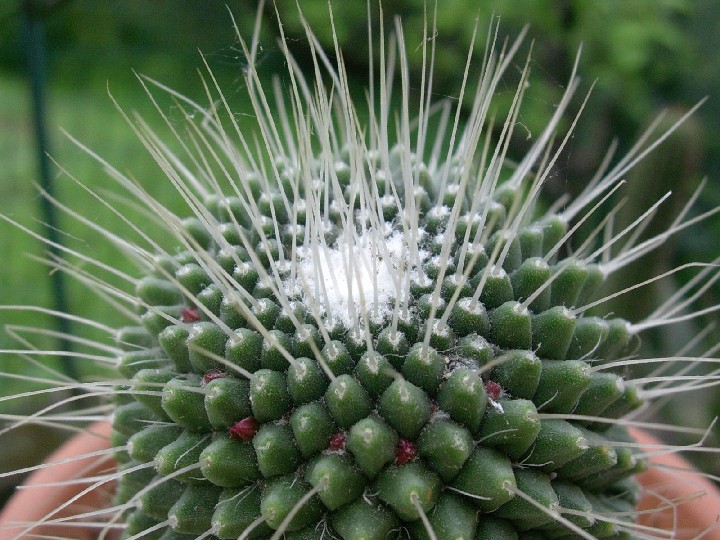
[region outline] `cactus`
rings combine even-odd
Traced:
[[[247,88],[256,111],[254,131],[237,124],[219,87],[209,109],[175,95],[189,122],[185,164],[140,123],[138,133],[187,204],[188,216],[178,216],[147,196],[117,170],[114,176],[164,222],[164,234],[177,244],[169,250],[147,236],[148,248],[105,234],[143,268],[127,293],[76,268],[76,276],[137,312],[115,336],[118,379],[98,390],[112,403],[112,451],[119,470],[98,483],[117,479],[114,503],[101,514],[128,539],[238,538],[447,539],[650,537],[655,531],[636,527],[633,510],[642,491],[633,476],[648,466],[647,456],[632,444],[632,415],[651,400],[696,384],[679,378],[669,388],[653,387],[651,379],[635,381],[625,373],[644,330],[674,322],[677,298],[651,319],[637,323],[592,313],[613,295],[598,295],[604,280],[694,222],[680,219],[661,235],[639,242],[633,233],[660,207],[655,203],[628,228],[614,234],[607,219],[588,238],[578,238],[578,226],[612,209],[608,200],[621,186],[623,174],[666,136],[634,151],[611,170],[602,169],[578,199],[544,209],[539,194],[569,136],[550,148],[554,133],[579,83],[574,73],[549,124],[516,164],[506,158],[527,81],[524,70],[510,114],[492,146],[491,101],[522,40],[491,53],[463,129],[449,104],[431,104],[430,67],[423,83],[417,121],[411,121],[402,29],[398,27],[402,106],[392,129],[390,66],[382,66],[379,103],[371,102],[369,123],[361,124],[347,84],[340,51],[335,69],[307,31],[317,67],[317,79],[305,79],[287,50],[289,91],[278,103],[283,119],[268,110],[268,96],[255,71],[254,47],[248,48]]]

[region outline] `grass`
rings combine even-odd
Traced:
[[[103,191],[111,187],[111,181],[98,163],[76,147],[61,131],[66,131],[95,150],[109,162],[123,168],[124,163],[152,194],[166,201],[173,199],[174,190],[168,182],[160,181],[161,173],[149,155],[140,147],[134,134],[105,93],[84,91],[59,86],[50,88],[47,119],[53,159],[75,177],[93,189]],[[42,233],[39,193],[37,187],[38,167],[27,82],[18,77],[0,73],[0,212],[36,233]],[[46,249],[40,241],[3,220],[0,227],[0,305],[30,305],[51,308],[53,304],[49,268],[35,259],[46,255]],[[12,439],[12,448],[4,447],[0,457],[0,470],[9,470],[39,461],[37,454],[47,453],[58,441],[57,435],[33,428]],[[120,231],[119,219],[111,220],[107,209],[91,199],[70,177],[54,164],[53,175],[58,198],[83,212],[86,217],[106,227]],[[83,230],[81,240],[78,223],[61,213],[59,222],[63,240],[69,246],[85,245],[99,260],[112,261],[124,270],[131,270],[130,265],[104,240]],[[123,319],[112,308],[97,300],[94,293],[73,280],[67,280],[70,311],[112,325],[120,325]],[[0,326],[52,327],[49,317],[35,312],[2,310],[0,314]],[[37,376],[40,372],[24,356],[3,354],[0,358],[0,372]],[[130,109],[139,104],[147,113],[149,101],[138,82],[133,89],[129,86],[120,88],[122,104]],[[26,381],[3,378],[0,388],[0,398],[32,389],[32,385]],[[12,401],[0,402],[0,414],[28,414]],[[0,350],[23,348],[3,330],[0,334]],[[74,327],[75,332],[85,337],[99,338],[86,328]],[[57,346],[48,337],[40,346],[51,350]],[[43,363],[59,369],[58,363],[43,357]],[[0,492],[12,486],[0,483]],[[129,211],[132,219],[140,216]]]
[[[57,85],[49,87],[47,124],[51,143],[52,170],[57,198],[82,212],[87,218],[113,230],[120,230],[121,222],[85,193],[73,178],[102,193],[118,190],[101,165],[73,142],[66,133],[95,152],[110,164],[138,179],[151,195],[172,206],[177,197],[173,187],[163,179],[163,174],[113,104],[114,98],[127,113],[138,110],[144,115],[156,116],[149,121],[157,127],[161,123],[140,83],[129,84],[127,77],[121,77],[121,86],[116,91],[111,80],[108,87],[112,97],[95,85],[87,89]],[[37,185],[38,167],[27,81],[18,77],[0,74],[0,211],[37,234],[41,232],[39,191]],[[0,227],[4,263],[0,269],[0,296],[4,305],[34,305],[51,307],[52,301],[47,268],[32,258],[45,256],[46,250],[41,242],[6,222],[1,222]],[[111,260],[123,270],[129,270],[128,262],[119,259],[113,248],[97,236],[85,234],[86,228],[80,227],[68,215],[60,213],[59,217],[63,240],[68,246],[88,243],[99,260]],[[92,293],[69,282],[70,311],[91,311],[91,317],[112,323],[122,320],[107,308],[102,308]],[[5,312],[0,317],[2,323],[42,325],[38,314]],[[182,114],[176,105],[162,103],[172,122]],[[0,345],[3,349],[12,345],[7,335],[0,335]],[[160,127],[159,132],[166,141],[170,139],[169,132]],[[139,214],[129,209],[129,218],[140,218]],[[0,361],[3,371],[7,360],[4,356]],[[83,229],[82,239],[75,233]]]
[[[123,172],[138,180],[150,195],[183,215],[176,192],[113,103],[114,98],[126,113],[140,112],[164,140],[172,145],[171,131],[163,123],[139,81],[130,73],[113,73],[110,66],[74,87],[60,75],[51,80],[47,93],[47,127],[49,131],[52,172],[57,199],[102,227],[124,234],[129,228],[92,197],[73,178],[103,195],[121,193],[101,164],[69,138],[68,134]],[[30,234],[5,221],[0,223],[0,305],[53,307],[50,268],[36,260],[47,256],[47,248],[31,234],[43,234],[38,183],[38,162],[28,82],[21,76],[0,72],[0,213],[29,229]],[[131,263],[103,238],[61,211],[59,215],[59,227],[64,244],[103,261],[109,261],[121,271],[136,273]],[[32,427],[12,438],[12,448],[4,447],[0,457],[0,471],[11,470],[37,462],[57,444],[62,436]],[[116,328],[125,325],[126,319],[107,304],[98,300],[96,294],[73,279],[66,279],[70,312]],[[22,327],[53,328],[50,317],[37,312],[0,310],[0,350],[25,348],[4,329]],[[0,414],[29,414],[16,400],[2,401],[2,397],[32,390],[39,386],[19,379],[3,378],[0,384]],[[0,354],[0,373],[38,376],[43,374],[27,357],[15,354]],[[229,93],[239,115],[250,109],[234,70],[231,65],[220,77],[226,88],[237,88]],[[174,124],[180,124],[183,112],[165,96],[158,96],[160,106]],[[154,63],[140,58],[138,71],[156,75],[165,83],[167,74]],[[203,102],[202,84],[193,70],[194,85],[185,81],[184,92]],[[52,350],[59,346],[54,339],[33,335],[32,340],[39,349]],[[84,338],[108,339],[85,326],[75,325],[72,332]],[[149,226],[147,217],[124,205],[122,211],[131,220]],[[92,378],[88,362],[75,361],[82,377]],[[56,359],[41,357],[42,364],[58,369],[64,368]],[[0,480],[0,503],[3,491],[13,488],[7,480]]]
[[[71,169],[73,174],[101,188],[105,181],[97,166],[85,158],[78,159],[78,153],[62,135],[59,126],[87,141],[102,141],[103,148],[98,150],[113,161],[120,162],[131,159],[139,174],[148,173],[151,165],[143,156],[132,157],[132,132],[120,122],[108,99],[103,97],[104,103],[81,92],[61,91],[51,93],[49,123],[53,159],[65,165],[72,163]],[[26,82],[17,78],[4,78],[0,84],[0,161],[3,165],[0,196],[0,211],[36,232],[42,231],[37,183],[37,159]],[[3,240],[3,259],[5,263],[0,270],[0,279],[3,304],[10,305],[27,304],[45,306],[53,305],[47,268],[36,262],[33,257],[44,256],[45,249],[38,240],[7,223],[2,223],[0,230]],[[53,174],[58,196],[63,201],[77,196],[78,188],[54,166]],[[38,314],[3,312],[2,318],[5,323],[38,325]],[[70,292],[73,307],[91,305],[89,293],[73,288]],[[59,223],[66,241],[73,235],[73,225],[62,215]],[[99,219],[103,212],[87,204],[83,209],[91,219]],[[12,346],[7,335],[0,337],[3,348]],[[16,359],[9,361],[16,366],[24,362]],[[8,362],[6,356],[0,362]]]

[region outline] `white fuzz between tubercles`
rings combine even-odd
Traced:
[[[573,133],[579,113],[559,141],[559,126],[580,85],[575,68],[554,114],[521,158],[511,163],[508,156],[528,82],[530,57],[525,63],[505,120],[495,125],[495,99],[507,71],[514,69],[525,32],[513,43],[497,43],[497,25],[490,26],[481,71],[473,70],[472,46],[459,81],[457,101],[433,102],[434,25],[421,36],[406,37],[399,20],[389,40],[383,27],[370,43],[380,49],[380,67],[371,66],[371,78],[380,82],[362,103],[353,98],[340,45],[329,55],[306,26],[313,70],[303,74],[283,35],[280,45],[286,60],[285,86],[264,87],[257,69],[259,19],[249,45],[239,35],[247,61],[245,86],[255,117],[238,117],[209,69],[204,81],[210,106],[201,105],[146,77],[139,80],[175,138],[176,154],[141,117],[131,117],[118,108],[186,205],[187,215],[177,215],[147,194],[142,186],[81,143],[75,141],[104,167],[134,206],[141,206],[150,224],[131,222],[116,203],[77,180],[93,200],[124,221],[127,231],[109,231],[62,202],[51,199],[58,208],[117,246],[118,251],[138,264],[137,276],[122,272],[92,254],[54,245],[64,255],[43,260],[52,270],[66,272],[127,316],[129,326],[141,324],[140,311],[154,315],[162,322],[183,327],[200,319],[214,324],[235,345],[242,339],[233,326],[164,263],[178,253],[166,247],[168,237],[207,278],[206,288],[218,290],[229,308],[303,378],[311,375],[274,329],[263,324],[270,304],[256,293],[259,289],[272,298],[299,340],[311,332],[303,324],[310,321],[320,336],[319,344],[309,338],[306,352],[330,381],[337,381],[331,365],[343,352],[332,337],[341,334],[372,356],[377,328],[387,329],[387,344],[400,347],[403,327],[419,309],[413,298],[415,288],[424,290],[428,313],[417,329],[418,362],[432,367],[432,343],[451,338],[454,309],[480,317],[488,291],[506,276],[522,234],[542,233],[543,219],[555,218],[563,230],[534,257],[532,269],[553,274],[512,307],[513,316],[527,317],[568,267],[593,268],[602,279],[658,248],[668,238],[719,212],[717,208],[690,219],[690,202],[665,232],[641,241],[641,232],[662,206],[668,193],[622,231],[613,231],[612,195],[621,190],[625,173],[667,138],[683,119],[658,136],[653,125],[627,155],[610,168],[612,151],[579,197],[543,213],[541,191]],[[66,358],[95,365],[115,365],[129,344],[114,342],[117,330],[81,316],[22,306],[3,306],[2,310],[32,310],[92,327],[103,335],[94,341],[60,334],[74,344],[75,351],[37,350],[33,337],[59,337],[53,330],[8,326],[20,347],[0,353],[20,357],[38,368],[38,376],[3,375],[31,382],[41,388],[0,399],[7,402],[57,396],[32,413],[1,416],[0,445],[27,424],[81,433],[88,422],[107,420],[116,412],[111,398],[123,395],[163,397],[165,381],[140,383],[123,377],[79,382],[43,364],[40,357]],[[705,446],[707,430],[656,423],[649,416],[654,401],[720,384],[717,346],[695,357],[691,353],[701,336],[684,350],[662,358],[623,357],[592,365],[584,375],[649,363],[655,371],[638,379],[618,378],[616,387],[621,393],[630,382],[650,406],[620,418],[540,411],[539,420],[572,421],[684,433],[700,438],[689,446],[662,445],[637,453],[633,459],[686,451],[718,451]],[[83,494],[112,485],[118,477],[162,464],[155,462],[128,468],[93,467],[91,474],[28,489],[41,498],[49,488],[80,486],[73,495],[29,522],[0,524],[0,539],[95,531],[104,539],[124,530],[128,539],[148,537],[178,521],[175,516],[130,535],[122,519],[152,490],[179,477],[201,478],[200,463],[186,465],[143,487],[125,501],[92,508],[76,503]],[[624,326],[630,340],[646,330],[713,314],[720,306],[691,311],[692,303],[720,277],[718,261],[688,264],[604,297],[583,298],[562,307],[563,317],[575,318],[611,299],[688,268],[700,268],[699,274],[640,321]],[[585,511],[537,502],[534,496],[509,483],[505,491],[530,504],[579,537],[594,538],[583,521],[612,524],[636,538],[673,538],[674,531],[629,523],[611,509]],[[149,273],[168,281],[193,305],[176,313],[139,298],[134,290]],[[189,351],[259,388],[268,381],[203,346],[188,345]],[[285,513],[271,537],[280,539],[317,496],[330,488],[325,476]],[[88,460],[107,464],[108,457],[129,447],[106,448],[21,470],[0,473],[1,478]],[[413,401],[406,372],[368,359],[370,373],[400,382],[399,402]],[[409,505],[419,516],[418,536],[442,538],[433,528],[434,512],[413,490]],[[421,42],[423,57],[421,81],[411,84],[405,43]],[[155,92],[168,93],[186,118],[182,129],[157,104]],[[441,379],[446,381],[463,356],[453,348],[443,356]],[[486,502],[491,499],[448,485],[442,493],[460,499]],[[484,377],[508,361],[500,355],[473,372]],[[248,538],[267,524],[262,516],[251,520],[238,537]],[[188,216],[207,236],[215,251],[210,255],[199,236],[188,231]],[[505,414],[501,388],[487,399],[495,414]],[[600,223],[587,239],[575,234],[589,218]],[[357,390],[344,379],[334,390],[338,400]],[[331,538],[333,525],[325,515],[315,529]],[[221,526],[216,523],[195,538],[213,538]],[[242,286],[244,276],[255,271],[256,288]],[[1,218],[29,234],[40,237],[9,216]],[[702,364],[713,371],[698,377],[690,370]],[[633,441],[615,440],[614,448],[637,447]],[[515,468],[542,468],[545,464],[517,462]],[[600,340],[578,359],[592,359]],[[686,499],[669,499],[665,506],[677,509]],[[218,253],[227,251],[230,269],[219,262]],[[184,391],[208,396],[202,384]],[[466,376],[462,384],[470,390],[479,383]],[[250,497],[258,486],[251,486],[236,497]],[[364,501],[376,501],[376,494],[365,491]],[[537,408],[553,403],[554,394]],[[567,251],[575,256],[557,262]],[[488,436],[472,442],[480,447]]]

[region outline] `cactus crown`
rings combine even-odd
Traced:
[[[647,215],[600,246],[596,237],[577,241],[574,231],[620,187],[623,174],[647,152],[637,150],[610,170],[603,170],[573,202],[542,210],[538,195],[567,139],[554,151],[549,145],[579,83],[574,73],[555,114],[518,164],[505,159],[526,84],[526,68],[497,141],[491,146],[493,96],[521,42],[489,51],[464,129],[449,103],[431,104],[431,68],[423,80],[417,120],[411,120],[402,28],[398,26],[402,106],[393,132],[390,102],[394,66],[381,66],[379,103],[370,102],[370,122],[361,125],[347,84],[340,50],[336,69],[307,29],[317,73],[315,81],[304,78],[287,49],[289,93],[278,101],[285,118],[274,117],[255,69],[254,48],[248,48],[247,88],[258,118],[253,132],[209,109],[177,96],[190,122],[189,166],[141,128],[139,134],[190,207],[190,217],[180,218],[150,198],[144,201],[179,244],[175,252],[119,243],[144,269],[132,295],[121,297],[138,309],[137,321],[117,331],[118,369],[125,380],[113,389],[113,445],[121,469],[114,521],[124,521],[124,538],[340,538],[344,539],[629,537],[639,489],[632,476],[646,467],[645,457],[634,449],[622,418],[643,405],[645,391],[621,374],[619,360],[637,352],[639,332],[647,326],[668,322],[671,316],[640,324],[588,315],[604,278],[650,251],[683,225],[679,220],[667,233],[609,256],[609,245],[629,236]],[[137,187],[118,173],[118,179],[136,194]],[[216,102],[228,107],[219,87]]]

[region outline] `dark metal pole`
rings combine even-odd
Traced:
[[[24,43],[32,102],[32,108],[41,188],[50,195],[54,196],[55,191],[52,179],[50,160],[48,156],[50,147],[46,123],[46,89],[47,85],[46,72],[46,48],[44,21],[46,1],[42,7],[30,0],[21,1],[24,32]],[[59,245],[61,240],[58,230],[58,222],[56,209],[46,197],[40,197],[42,219],[45,224],[44,231],[46,238],[51,242]],[[65,281],[63,272],[50,272],[50,279],[54,309],[62,313],[68,313],[68,308]],[[72,358],[67,357],[64,363],[64,371],[69,377],[77,378],[77,370]],[[60,317],[56,317],[57,330],[69,335],[71,331],[70,320]],[[61,350],[71,350],[71,341],[60,337],[59,346]],[[61,255],[61,250],[51,245],[48,250],[54,255]]]

